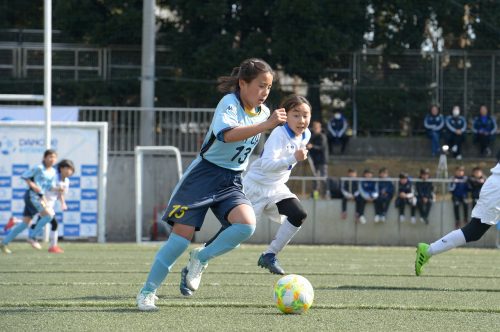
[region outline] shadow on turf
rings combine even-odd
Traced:
[[[500,292],[500,289],[485,289],[465,288],[461,289],[445,288],[416,287],[407,287],[385,286],[375,286],[343,285],[345,286],[329,287],[315,287],[316,290],[383,290],[406,291],[433,291],[440,292],[444,291],[451,292]]]

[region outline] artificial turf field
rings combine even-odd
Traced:
[[[204,274],[200,288],[193,297],[183,298],[178,291],[179,271],[187,262],[187,251],[179,260],[158,293],[158,312],[140,312],[136,309],[135,296],[145,279],[159,245],[61,243],[66,253],[59,255],[49,254],[45,251],[34,251],[26,242],[11,243],[12,255],[0,254],[0,331],[70,331],[109,330],[132,331],[145,330],[204,331],[488,331],[500,331],[500,249],[458,249],[432,258],[421,277],[414,276],[414,248],[390,247],[310,246],[289,245],[280,256],[283,267],[290,273],[300,274],[309,279],[315,289],[315,299],[312,308],[304,315],[283,315],[273,305],[273,285],[279,277],[255,266],[257,259],[264,246],[246,245],[212,261]]]

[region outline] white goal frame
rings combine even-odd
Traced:
[[[136,198],[135,202],[136,214],[136,243],[138,244],[142,243],[142,228],[143,224],[142,217],[143,202],[142,193],[142,187],[143,157],[145,153],[158,153],[170,155],[174,154],[176,158],[178,178],[180,179],[183,173],[181,155],[179,149],[173,146],[136,146],[135,151],[135,182]]]

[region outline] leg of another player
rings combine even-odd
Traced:
[[[158,250],[146,281],[139,293],[137,297],[137,302],[139,310],[145,311],[156,310],[155,302],[157,290],[165,279],[176,261],[188,247],[195,230],[194,226],[184,225],[176,223],[168,239],[162,247]]]
[[[450,250],[463,245],[466,243],[476,241],[480,239],[491,226],[492,225],[481,223],[480,219],[476,218],[472,218],[470,222],[460,229],[452,231],[440,239],[430,244],[423,243],[419,243],[417,247],[417,255],[415,263],[415,272],[417,276],[421,275],[423,266],[433,256]]]
[[[277,260],[276,255],[283,250],[283,249],[291,240],[300,229],[307,216],[306,212],[303,208],[298,199],[294,198],[290,198],[281,201],[276,204],[280,215],[284,215],[288,217],[280,226],[274,238],[266,250],[260,257],[257,265],[268,269],[271,273],[284,275],[285,272]]]
[[[255,231],[255,215],[251,206],[244,204],[240,204],[232,209],[227,218],[232,225],[223,230],[215,239],[212,243],[202,248],[197,248],[190,252],[190,259],[187,268],[188,272],[186,276],[186,286],[193,291],[197,290],[201,281],[201,277],[208,264],[208,261],[232,250],[239,246],[242,242],[248,239]]]
[[[58,246],[58,223],[55,216],[54,216],[51,221],[50,244],[49,250],[48,248],[49,253],[64,253],[64,250]]]
[[[12,253],[10,249],[8,248],[8,244],[13,240],[23,231],[28,228],[29,225],[31,221],[31,218],[27,217],[23,217],[23,222],[18,223],[9,233],[3,240],[0,244],[0,249],[3,253],[10,254]]]

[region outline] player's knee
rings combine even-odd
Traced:
[[[307,217],[307,213],[303,208],[299,209],[289,216],[288,215],[288,220],[292,225],[296,227],[300,227],[303,223]]]
[[[51,229],[52,231],[56,231],[58,227],[58,224],[56,220],[55,219],[54,217],[51,221]]]
[[[487,224],[481,223],[481,220],[477,218],[472,218],[470,222],[462,228],[462,231],[464,235],[465,239],[467,243],[470,242],[478,241],[485,233],[491,226]]]

